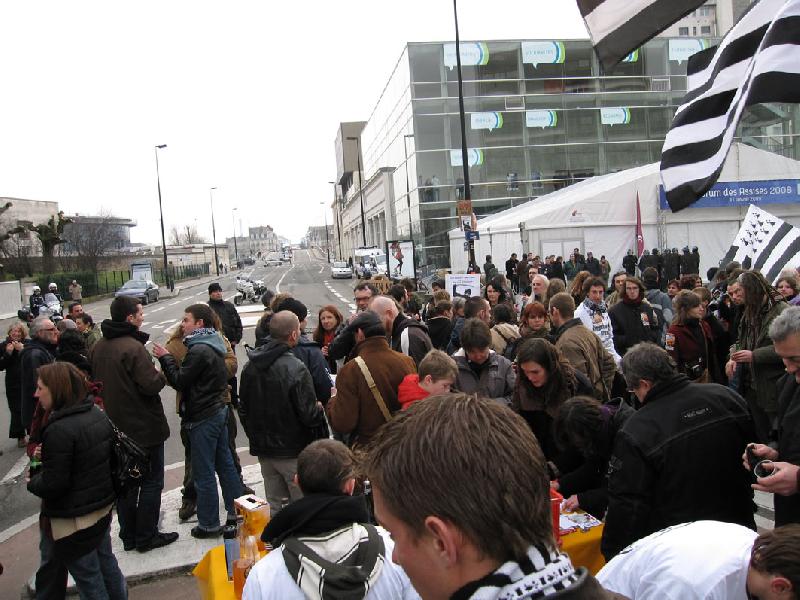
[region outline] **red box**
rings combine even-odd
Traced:
[[[559,547],[561,543],[560,526],[560,520],[561,504],[564,498],[559,492],[551,488],[550,491],[550,498],[552,519],[554,538]]]

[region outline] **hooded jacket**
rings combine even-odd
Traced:
[[[594,391],[593,396],[600,401],[609,400],[616,369],[614,358],[607,352],[599,338],[576,317],[562,324],[555,332],[556,339],[555,346],[564,356],[576,370],[586,375],[591,384]]]
[[[277,458],[296,458],[307,445],[316,439],[315,429],[324,424],[324,415],[317,402],[311,376],[307,368],[291,351],[287,343],[271,340],[267,344],[249,354],[250,359],[241,374],[239,416],[250,443],[250,455]]]
[[[428,397],[430,393],[423,389],[419,384],[419,375],[415,373],[405,376],[398,389],[398,400],[402,410],[406,410],[411,404]]]
[[[446,351],[451,338],[451,334],[453,329],[453,323],[451,319],[445,316],[431,318],[426,322],[430,338],[433,348]]]
[[[515,340],[521,339],[521,335],[518,326],[508,323],[498,323],[490,329],[492,342],[490,348],[503,357],[507,346]]]
[[[201,422],[213,416],[224,406],[228,392],[228,370],[225,363],[226,349],[224,342],[214,328],[203,328],[195,331],[183,340],[188,350],[180,366],[173,355],[168,354],[160,358],[162,369],[170,385],[182,393],[179,410],[183,424],[192,424]]]
[[[105,408],[108,415],[118,428],[142,446],[150,447],[163,443],[169,436],[169,429],[159,393],[166,383],[164,375],[155,368],[152,358],[143,345],[150,337],[127,322],[118,322],[107,319],[100,324],[104,337],[96,342],[89,354],[94,379],[103,383]]]
[[[608,560],[634,541],[671,525],[698,520],[714,520],[735,523],[755,530],[753,497],[750,475],[741,465],[742,450],[754,439],[754,425],[744,400],[730,389],[716,384],[695,384],[683,375],[675,375],[670,379],[655,385],[644,400],[644,406],[630,417],[617,435],[608,473],[608,509],[601,547],[602,552]]]
[[[411,357],[417,367],[425,355],[434,347],[428,334],[428,328],[423,324],[400,313],[395,319],[392,326],[391,345],[392,349],[396,351]]]
[[[505,406],[510,406],[516,383],[516,375],[510,361],[502,356],[491,350],[488,358],[482,365],[473,367],[473,363],[469,362],[463,348],[453,355],[458,367],[458,374],[453,387],[462,393],[473,394],[493,400]]]

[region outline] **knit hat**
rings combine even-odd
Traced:
[[[300,301],[294,298],[287,298],[280,303],[277,308],[278,312],[286,310],[295,314],[300,322],[304,321],[306,319],[308,312],[307,307]]]
[[[214,292],[221,292],[222,290],[222,286],[217,282],[212,282],[208,287],[208,293],[210,294]]]

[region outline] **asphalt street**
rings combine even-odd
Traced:
[[[317,312],[325,304],[334,304],[346,315],[352,308],[352,287],[356,280],[330,279],[330,266],[306,250],[297,250],[292,263],[276,267],[255,266],[244,269],[240,273],[263,280],[269,289],[290,293],[309,307],[307,331],[311,333],[317,324]],[[4,438],[0,444],[3,454],[0,459],[0,543],[5,539],[10,528],[18,528],[20,523],[29,522],[38,514],[39,500],[27,492],[24,477],[28,462],[23,450],[16,447],[16,440]],[[185,307],[193,303],[208,301],[207,284],[217,279],[206,279],[182,290],[177,297],[161,299],[144,307],[145,320],[142,329],[151,335],[151,340],[164,344],[168,336],[168,330],[181,321]],[[161,394],[171,433],[165,448],[165,464],[172,469],[182,469],[184,456],[179,436],[179,419],[175,409],[175,391],[166,386]],[[243,343],[254,345],[254,328],[263,307],[259,304],[247,303],[239,308],[245,329]],[[109,308],[111,299],[85,305],[84,310],[98,322],[109,317]],[[219,278],[223,287],[225,299],[232,299],[235,293],[235,272]],[[0,411],[0,431],[8,431],[9,415],[5,405]],[[240,372],[246,362],[246,351],[242,344],[236,348]],[[247,438],[240,428],[236,447],[247,448]],[[0,376],[0,394],[5,397],[4,377]],[[35,546],[30,552],[37,553]]]

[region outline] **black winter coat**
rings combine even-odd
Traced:
[[[423,324],[400,313],[394,320],[391,339],[391,348],[396,351],[411,357],[414,361],[417,368],[420,362],[433,347],[431,340],[428,334],[428,328]]]
[[[228,371],[224,360],[224,356],[207,344],[197,343],[190,346],[184,359],[179,367],[173,356],[168,354],[160,358],[162,369],[170,385],[181,393],[179,412],[184,423],[198,423],[214,415],[224,406],[228,389]]]
[[[90,398],[78,405],[51,413],[47,423],[42,431],[42,466],[40,471],[33,475],[27,487],[30,492],[43,499],[42,514],[47,517],[64,518],[81,516],[113,503],[116,497],[113,485],[111,461],[114,432],[106,415],[94,405]]]
[[[22,350],[20,362],[21,396],[22,400],[21,405],[23,426],[30,431],[32,417],[37,400],[34,396],[38,376],[37,372],[39,367],[53,362],[56,347],[42,342],[38,337],[29,341]]]
[[[634,255],[630,254],[625,256],[622,261],[623,267],[628,275],[632,276],[636,275],[635,274],[637,264],[637,260]]]
[[[8,398],[15,398],[18,402],[20,398],[22,390],[21,359],[21,351],[13,350],[11,354],[5,353],[5,343],[0,346],[0,370],[5,370],[5,384],[6,394]],[[30,340],[26,340],[22,343],[27,345]]]
[[[277,458],[295,458],[310,443],[317,438],[316,428],[320,428],[324,423],[324,412],[317,404],[311,375],[303,363],[293,355],[287,345],[273,340],[261,348],[250,353],[250,359],[241,374],[239,416],[250,443],[250,455]]]
[[[331,395],[332,382],[326,360],[321,350],[320,345],[310,339],[303,334],[298,341],[298,344],[291,351],[306,367],[309,371],[311,375],[315,392],[316,399],[324,405],[327,403]]]
[[[793,375],[787,374],[778,383],[778,407],[776,439],[779,456],[779,461],[789,462],[794,465],[800,465],[800,388]],[[800,523],[800,493],[789,496],[774,495],[775,519],[775,527],[791,523]]]
[[[240,317],[236,308],[231,302],[220,300],[209,300],[208,304],[219,316],[223,326],[223,332],[225,336],[232,345],[238,344],[242,338],[243,328]]]
[[[623,356],[628,349],[640,342],[648,342],[659,343],[661,332],[661,324],[650,305],[643,301],[638,304],[629,304],[622,300],[614,305],[609,311],[613,331],[614,347],[619,355]]]
[[[446,351],[451,338],[451,334],[453,329],[453,322],[450,318],[444,317],[436,317],[428,320],[427,323],[428,331],[433,348]]]
[[[609,500],[601,551],[608,560],[634,541],[672,525],[697,520],[715,520],[739,524],[755,530],[753,494],[749,472],[744,469],[741,460],[743,450],[754,438],[754,427],[745,401],[730,389],[717,384],[695,384],[683,375],[677,375],[667,382],[656,385],[646,397],[643,407],[628,419],[616,438],[614,451],[609,464],[608,496]]]

